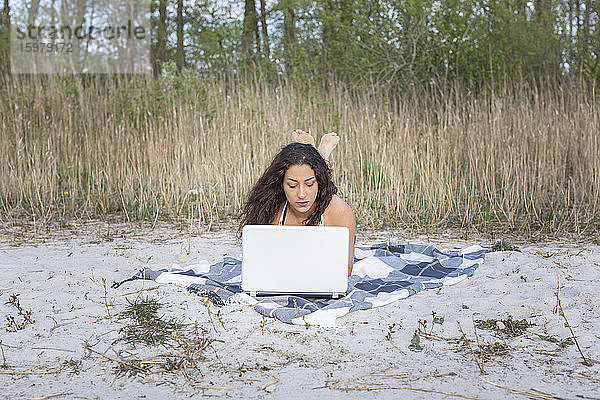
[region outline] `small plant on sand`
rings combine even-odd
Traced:
[[[572,337],[567,337],[569,338],[562,339],[559,337],[547,335],[536,333],[537,336],[542,340],[552,343],[557,343],[560,348],[564,348],[568,345],[573,345],[576,343],[575,342]]]
[[[428,324],[427,320],[419,320],[418,323],[418,327],[417,332],[423,334],[429,335],[433,334],[433,331],[435,327],[435,325],[440,325],[444,323],[444,317],[439,317],[435,311],[432,311],[431,329],[427,333],[427,324]]]
[[[395,332],[396,334],[396,323],[392,323],[394,324],[388,326],[388,330],[386,336],[386,340],[390,341],[392,340],[392,336]]]
[[[400,323],[394,323],[390,325],[388,325],[388,329],[386,335],[386,340],[389,341],[392,346],[404,354],[405,354],[394,342],[392,336],[393,334],[397,332],[397,329],[401,329],[401,327],[402,327]]]
[[[424,319],[425,320],[418,320],[418,327],[414,334],[410,344],[409,349],[413,351],[420,351],[424,349],[421,345],[421,337],[432,338],[436,339],[442,337],[433,334],[433,331],[436,325],[440,325],[444,323],[444,317],[438,316],[436,312],[432,311],[431,316],[432,314],[431,327],[429,330],[427,329],[428,321]]]
[[[116,350],[117,356],[108,355],[96,350],[88,342],[84,343],[84,347],[88,354],[95,354],[116,363],[113,369],[115,374],[131,376],[153,372],[175,373],[180,372],[187,378],[190,371],[198,368],[198,362],[205,359],[203,354],[208,347],[212,348],[218,361],[222,365],[215,350],[212,346],[212,342],[219,341],[209,336],[209,330],[202,327],[196,322],[192,324],[182,324],[173,319],[165,319],[164,316],[159,316],[159,311],[162,305],[158,300],[148,297],[138,297],[133,301],[127,300],[128,303],[124,311],[118,314],[119,320],[129,320],[118,332],[122,335],[112,343],[123,342],[134,345],[138,344],[150,346],[160,345],[168,351],[152,356],[142,357],[131,353],[131,349],[125,352]]]
[[[182,368],[187,367],[196,367],[198,360],[204,359],[203,353],[206,348],[212,345],[210,344],[216,340],[210,337],[207,330],[199,326],[197,322],[194,322],[192,330],[187,334],[178,336],[175,340],[178,347],[182,354],[181,358],[183,362],[181,365]]]
[[[409,346],[408,347],[411,351],[415,351],[416,352],[421,351],[424,349],[421,345],[421,339],[418,333],[418,330],[416,330],[413,335],[413,337]]]
[[[587,359],[584,354],[580,347],[575,334],[572,327],[568,321],[561,304],[561,300],[559,296],[560,288],[560,277],[555,265],[554,269],[557,279],[557,285],[555,293],[556,300],[556,304],[553,309],[553,313],[560,315],[565,321],[564,326],[570,330],[572,340],[576,346],[576,347],[582,358],[582,364],[589,367],[593,366],[593,362]]]
[[[268,320],[268,315],[264,313],[263,312],[260,324],[261,330],[261,335],[264,335],[264,328],[268,325],[274,322],[271,317]]]
[[[495,241],[497,242],[491,247],[490,252],[501,251],[514,251],[521,252],[520,248],[510,243],[509,241],[500,239],[502,240]]]
[[[6,316],[8,327],[5,329],[9,332],[16,332],[25,328],[29,324],[33,324],[34,320],[32,318],[32,311],[23,309],[18,298],[19,294],[13,294],[5,304],[11,305],[17,310],[18,314],[16,318],[10,314]]]
[[[246,367],[244,362],[243,361],[240,365],[238,361],[238,366],[239,367],[235,368],[235,371],[238,375],[240,377],[249,370],[248,369],[247,367]]]
[[[215,333],[219,333],[218,332],[213,316],[214,315],[221,326],[225,329],[225,326],[221,316],[221,310],[218,310],[216,314],[213,313],[211,309],[211,305],[213,304],[211,300],[211,297],[206,297],[201,300],[202,306],[206,307],[208,318],[209,316],[209,321],[211,324],[213,328]]]
[[[534,325],[525,319],[519,320],[513,320],[510,314],[506,319],[500,320],[495,319],[481,320],[475,320],[475,324],[477,328],[492,331],[499,335],[502,335],[509,338],[517,337],[524,334],[528,328]]]
[[[105,277],[102,277],[102,284],[104,292],[103,300],[106,310],[108,318],[112,321],[112,317],[110,313],[110,307],[114,307],[114,299],[109,300],[108,297],[108,289],[106,279]]]
[[[145,298],[136,298],[133,302],[127,299],[128,304],[125,310],[119,314],[119,319],[128,319],[131,321],[119,330],[124,335],[116,341],[122,340],[130,344],[143,343],[150,345],[162,344],[171,339],[182,329],[184,325],[179,323],[174,319],[166,320],[158,315],[158,311],[162,305],[158,300],[147,297]]]
[[[487,360],[491,358],[508,354],[509,349],[507,345],[498,341],[492,342],[481,340],[477,332],[477,328],[490,329],[497,328],[507,329],[506,324],[511,325],[507,332],[513,332],[517,329],[508,320],[512,321],[512,318],[502,321],[491,320],[483,321],[486,324],[481,324],[482,321],[473,321],[475,339],[469,339],[458,322],[460,337],[444,337],[438,334],[434,333],[434,326],[444,324],[444,317],[438,316],[436,312],[432,310],[431,328],[427,329],[428,321],[422,320],[418,320],[418,328],[415,332],[409,348],[414,351],[422,351],[421,338],[432,340],[444,341],[455,345],[450,349],[460,352],[470,352],[473,356],[481,373],[485,375],[484,365]]]
[[[82,360],[75,360],[71,358],[72,359],[66,360],[64,361],[62,365],[64,369],[68,368],[72,371],[69,372],[72,374],[79,375],[81,368],[82,364]]]
[[[90,279],[91,282],[97,285],[101,285],[103,289],[102,303],[106,310],[107,318],[112,321],[112,316],[109,308],[115,307],[115,299],[113,298],[109,299],[108,294],[108,287],[107,282],[105,277],[102,277],[100,281],[95,278],[92,270],[92,272]]]
[[[303,313],[299,306],[298,306],[296,301],[294,298],[293,302],[295,310],[297,315],[301,316],[302,319],[304,323],[305,328],[308,330],[310,326],[310,323],[307,322]]]

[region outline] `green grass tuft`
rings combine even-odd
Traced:
[[[169,340],[174,339],[178,336],[185,325],[178,322],[174,319],[166,320],[157,314],[162,305],[158,300],[147,297],[145,298],[137,298],[133,302],[128,299],[128,304],[125,310],[119,314],[119,319],[128,319],[132,321],[119,330],[124,335],[116,341],[121,340],[131,344],[142,343],[149,345],[155,345],[164,344]]]
[[[499,240],[491,247],[490,252],[501,251],[514,251],[521,252],[520,248],[512,244],[508,241],[504,240]]]

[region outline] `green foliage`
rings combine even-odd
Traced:
[[[118,316],[122,319],[129,319],[133,321],[119,330],[124,335],[119,339],[131,344],[142,343],[149,345],[154,345],[163,344],[172,338],[176,334],[185,326],[172,319],[166,320],[158,315],[158,311],[163,305],[155,299],[147,297],[135,299],[133,302],[127,299],[128,303],[126,309]]]
[[[476,327],[480,329],[490,330],[496,333],[510,338],[519,336],[525,333],[528,328],[534,325],[525,319],[519,320],[513,320],[510,314],[507,319],[499,320],[495,319],[481,320],[475,320]]]
[[[421,340],[419,335],[416,330],[415,332],[408,348],[412,351],[418,352],[423,350],[424,349],[421,345]]]
[[[499,240],[491,247],[490,252],[501,251],[514,251],[521,252],[521,250],[516,246],[510,243],[509,241],[505,240]]]
[[[386,334],[386,340],[390,341],[392,340],[392,336],[395,332],[396,334],[396,329],[400,329],[402,325],[394,323],[392,325],[388,325],[388,330]]]
[[[339,81],[354,87],[373,85],[403,91],[414,86],[434,87],[458,81],[473,89],[499,86],[506,79],[526,79],[534,83],[547,79],[558,80],[568,75],[592,82],[600,76],[600,48],[599,9],[597,0],[582,0],[577,8],[569,2],[550,1],[496,0],[376,0],[290,0],[269,2],[263,13],[256,1],[243,3],[255,6],[254,10],[239,10],[239,4],[214,0],[185,2],[183,20],[183,48],[185,64],[175,69],[186,76],[177,90],[200,92],[194,85],[187,85],[190,73],[225,75],[233,74],[244,79],[248,77],[277,82],[282,78],[327,87]],[[152,2],[151,12],[153,65],[158,65],[157,77],[171,74],[177,55],[177,18],[166,18],[166,32],[158,32],[159,19],[158,2]],[[7,61],[10,42],[3,9],[0,22],[0,58]],[[7,73],[9,65],[4,60],[0,66],[0,72]],[[118,108],[127,114],[133,112],[122,103]],[[244,29],[244,15],[252,15],[251,20]],[[159,36],[165,40],[165,49],[159,49]],[[26,18],[13,9],[14,17]],[[40,15],[40,20],[48,19],[49,15]]]
[[[236,12],[233,8],[232,3],[213,0],[208,0],[186,8],[188,17],[186,27],[189,43],[186,47],[186,58],[194,70],[209,71],[216,73],[229,73],[235,70],[239,55],[238,50],[242,32],[242,21],[236,17]]]
[[[72,359],[66,360],[64,361],[62,365],[63,369],[67,369],[66,368],[70,369],[70,373],[73,374],[77,375],[81,372],[82,362],[81,360],[77,360],[70,358]]]
[[[536,333],[537,336],[541,339],[549,342],[558,344],[561,347],[565,347],[568,345],[574,345],[575,343],[572,337],[568,337],[564,339],[562,339],[558,337],[540,334]]]

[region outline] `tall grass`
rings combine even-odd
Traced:
[[[458,87],[427,91],[413,91],[397,97],[375,90],[358,93],[335,87],[325,92],[291,85],[235,84],[225,79],[205,78],[189,73],[155,80],[81,80],[70,77],[9,77],[0,96],[0,215],[5,222],[25,218],[43,223],[74,219],[85,220],[117,215],[124,220],[167,220],[206,226],[219,221],[234,221],[251,186],[280,148],[291,140],[290,132],[297,128],[311,131],[318,138],[326,132],[337,131],[342,139],[330,160],[341,195],[354,208],[360,227],[400,227],[421,230],[450,227],[485,232],[501,230],[522,233],[592,232],[600,226],[600,102],[593,88],[567,85],[543,91],[523,84],[506,85],[504,91],[473,95]]]

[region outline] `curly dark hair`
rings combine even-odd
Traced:
[[[319,225],[321,216],[329,204],[333,195],[337,193],[337,188],[332,180],[332,172],[324,159],[311,144],[292,143],[284,146],[274,158],[270,165],[254,185],[244,206],[243,206],[239,231],[246,225],[266,225],[271,224],[280,207],[286,200],[283,188],[283,179],[286,172],[291,166],[308,164],[313,170],[318,184],[318,192],[315,200],[316,208],[303,223],[307,225]]]

